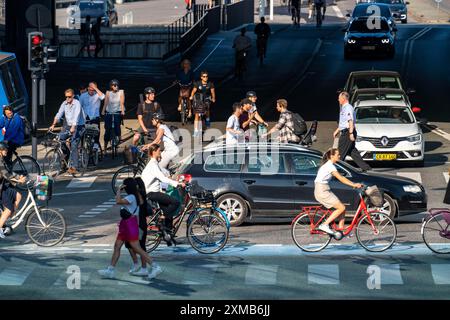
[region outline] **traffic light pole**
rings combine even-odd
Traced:
[[[37,159],[37,130],[38,110],[38,98],[39,100],[38,94],[39,76],[38,72],[32,72],[32,76],[31,74],[32,80],[32,157],[36,159]]]

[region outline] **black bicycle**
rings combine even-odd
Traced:
[[[85,171],[91,162],[93,166],[98,166],[99,159],[102,151],[97,148],[94,148],[94,145],[100,134],[98,126],[95,124],[88,124],[88,122],[85,126],[85,131],[81,142],[82,148],[86,150],[87,156],[87,161],[82,162],[82,165],[86,165],[86,169],[84,167]]]
[[[190,115],[192,116],[191,114],[189,97],[190,95],[191,84],[187,85],[185,85],[178,83],[180,87],[181,106],[181,110],[179,110],[181,119],[181,124],[184,126],[188,121]]]
[[[14,160],[9,165],[5,162],[4,158],[2,158],[5,169],[11,174],[22,176],[26,177],[26,181],[36,181],[37,176],[41,175],[41,168],[38,162],[31,156],[23,155],[21,156],[14,150],[13,155]],[[26,183],[22,184],[18,182],[15,186],[22,191],[26,191],[28,188]]]
[[[115,120],[114,122],[115,116],[119,116],[122,114],[120,113],[106,113],[106,115],[111,115],[111,119],[110,138],[109,143],[110,141],[111,149],[111,155],[112,159],[115,159],[117,157],[117,153],[118,147],[120,143],[120,137],[118,137],[115,133]],[[105,154],[106,152],[106,147],[105,149]]]

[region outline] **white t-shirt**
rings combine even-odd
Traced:
[[[230,116],[227,122],[226,129],[230,128],[237,131],[241,131],[239,123],[239,119],[233,114],[234,115]],[[226,133],[226,144],[237,144],[241,140],[239,135],[238,135],[227,130]]]
[[[127,195],[127,196],[123,198],[128,201],[131,204],[127,205],[122,205],[122,208],[124,208],[128,210],[131,214],[135,216],[139,216],[139,208],[137,204],[137,201],[135,196],[131,194],[132,195]]]
[[[332,177],[332,172],[338,171],[334,165],[331,161],[332,160],[328,160],[325,164],[320,167],[316,177],[315,182],[316,183],[328,184]]]

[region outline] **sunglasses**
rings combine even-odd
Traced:
[[[110,85],[113,87],[117,87],[119,85],[115,84]]]
[[[208,78],[208,75],[204,75],[202,76],[200,77],[202,78]]]
[[[70,99],[74,97],[72,96],[65,96],[66,99]]]

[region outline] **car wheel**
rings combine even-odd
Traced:
[[[392,220],[393,219],[397,216],[397,209],[395,201],[391,196],[385,193],[384,196],[384,205],[383,203],[382,207],[378,208],[380,212],[385,214],[389,216]],[[374,208],[370,206],[369,205],[369,210],[374,210]]]
[[[224,194],[217,199],[218,207],[223,210],[230,222],[230,226],[238,226],[242,224],[247,216],[248,210],[247,204],[243,198],[237,195],[233,194]]]

